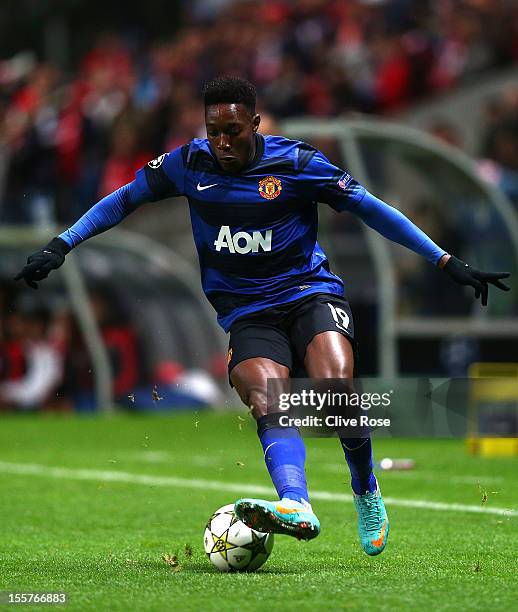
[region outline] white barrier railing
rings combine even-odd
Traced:
[[[109,357],[89,301],[84,275],[78,265],[76,260],[79,253],[72,252],[67,257],[67,263],[54,273],[61,274],[70,300],[71,306],[83,336],[93,367],[96,404],[99,411],[106,413],[112,412],[114,407],[112,370]],[[208,327],[213,329],[216,346],[210,346],[223,354],[227,352],[224,334],[217,324],[214,313],[201,291],[199,280],[199,272],[179,254],[149,238],[116,228],[107,235],[96,236],[88,241],[88,246],[92,247],[103,242],[123,251],[135,253],[144,260],[150,261],[166,273],[174,277],[197,302],[205,316]],[[44,232],[40,229],[0,226],[0,246],[18,250],[25,256],[41,246],[60,231],[47,228]]]

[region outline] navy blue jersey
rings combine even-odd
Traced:
[[[365,191],[354,179],[333,165],[316,149],[303,142],[290,140],[282,137],[257,135],[256,154],[250,165],[237,174],[227,174],[220,169],[206,139],[197,139],[150,162],[137,173],[136,181],[141,191],[147,193],[148,199],[159,200],[167,197],[183,195],[188,199],[194,239],[199,257],[203,290],[217,312],[220,324],[226,331],[238,317],[314,293],[343,294],[343,281],[330,271],[328,261],[317,240],[318,211],[317,201],[326,202],[338,210],[353,208],[354,203],[362,199]]]
[[[242,316],[317,293],[343,294],[343,283],[330,269],[326,256],[317,241],[317,202],[325,202],[338,211],[350,211],[385,237],[409,248],[436,264],[445,252],[399,211],[372,195],[346,173],[329,162],[322,153],[305,143],[276,136],[257,136],[256,155],[249,165],[237,174],[223,173],[214,157],[206,139],[197,139],[150,162],[138,172],[135,180],[103,198],[60,236],[71,248],[117,224],[144,202],[185,195],[189,202],[193,234],[199,257],[203,290],[217,312],[220,324],[227,331],[235,320]]]

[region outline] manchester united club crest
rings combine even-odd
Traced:
[[[258,189],[261,196],[266,199],[270,200],[274,199],[279,196],[282,190],[282,185],[281,181],[277,178],[273,176],[269,176],[259,181],[259,185]]]

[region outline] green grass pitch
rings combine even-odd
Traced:
[[[516,458],[484,459],[467,455],[460,440],[375,440],[375,456],[412,457],[418,462],[415,471],[381,473],[380,482],[391,521],[390,539],[384,554],[371,559],[360,550],[346,469],[338,442],[332,439],[308,440],[307,472],[310,489],[316,492],[313,504],[322,524],[322,534],[309,544],[278,536],[271,557],[259,572],[247,574],[221,574],[210,565],[201,546],[205,522],[214,510],[259,487],[271,487],[251,418],[243,415],[202,412],[168,416],[64,417],[3,417],[0,426],[0,591],[65,591],[69,597],[68,610],[297,610],[500,610],[516,609],[518,598],[518,475]],[[177,555],[175,568],[163,561],[163,555]],[[484,513],[469,512],[454,504],[484,509]],[[497,511],[511,508],[510,515]],[[417,499],[424,507],[414,507]]]

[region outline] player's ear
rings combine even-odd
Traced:
[[[261,119],[259,114],[255,114],[252,120],[253,130],[253,132],[257,132],[260,122]]]

